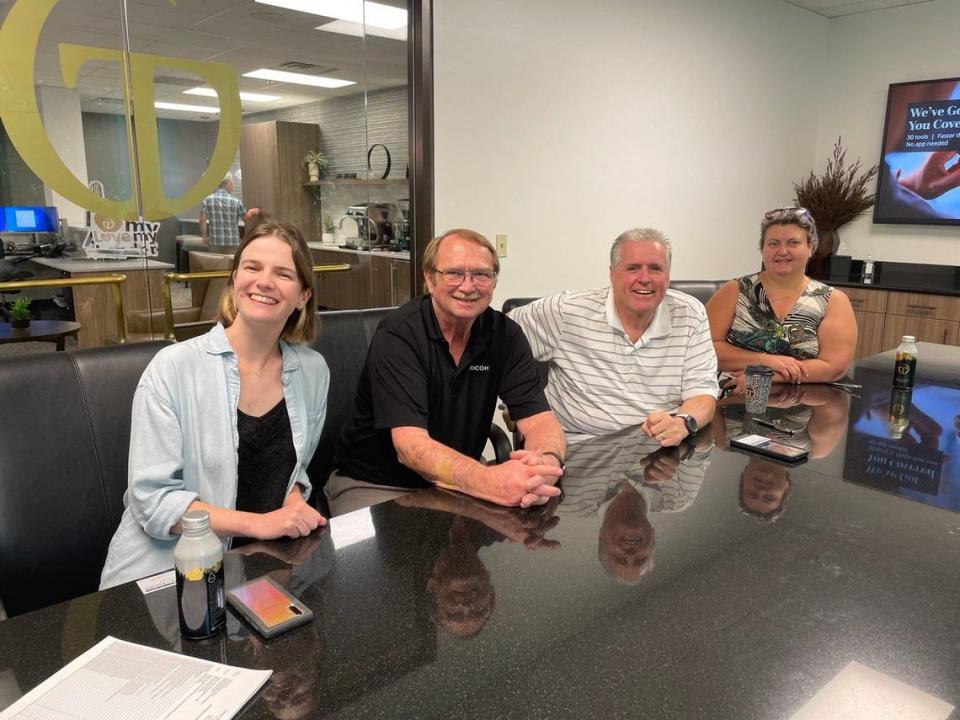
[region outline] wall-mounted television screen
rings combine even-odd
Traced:
[[[960,109],[960,77],[891,84],[889,88],[876,201],[874,208],[874,223],[960,224]]]
[[[56,207],[30,206],[5,206],[0,209],[0,232],[7,233],[52,233],[58,231],[58,212]]]

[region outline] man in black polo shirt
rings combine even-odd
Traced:
[[[489,307],[500,265],[493,247],[481,234],[459,228],[434,239],[425,250],[423,264],[427,293],[397,309],[382,321],[373,339],[359,383],[354,412],[338,439],[333,472],[325,488],[334,516],[386,500],[408,490],[436,486],[463,492],[498,504],[528,506],[545,502],[560,492],[554,485],[560,474],[565,445],[563,432],[548,406],[543,390],[543,382],[520,326]],[[499,395],[524,436],[526,449],[512,453],[510,461],[489,467],[479,462]]]

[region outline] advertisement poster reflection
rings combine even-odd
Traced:
[[[858,401],[851,416],[843,477],[853,482],[867,485],[915,500],[947,509],[960,510],[960,388],[921,382],[910,391],[892,389],[876,391]]]

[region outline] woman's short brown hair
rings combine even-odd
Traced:
[[[290,343],[302,343],[311,341],[315,331],[317,307],[312,258],[310,251],[302,234],[295,226],[275,219],[270,219],[251,228],[245,235],[233,259],[234,273],[239,266],[243,252],[250,243],[262,237],[275,237],[284,241],[290,246],[297,275],[302,287],[311,293],[303,309],[295,309],[285,323],[280,339]],[[218,319],[225,327],[229,327],[235,319],[237,312],[234,294],[234,281],[232,273],[220,296]]]

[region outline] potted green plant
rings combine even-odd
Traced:
[[[322,242],[326,244],[335,244],[335,225],[330,214],[323,215],[323,223]]]
[[[318,150],[313,150],[306,153],[303,160],[304,165],[308,168],[309,182],[317,182],[326,175],[326,171],[328,167],[328,162],[324,155]]]
[[[837,243],[837,232],[840,227],[856,219],[873,206],[876,195],[871,191],[878,171],[878,164],[864,170],[860,159],[848,167],[846,163],[846,151],[842,145],[842,138],[838,138],[823,175],[817,176],[811,171],[809,175],[794,185],[796,204],[807,209],[814,217],[819,237],[819,246],[810,261],[808,272],[813,276],[825,277],[825,269]]]
[[[11,322],[11,327],[15,329],[24,329],[30,327],[31,314],[28,307],[31,303],[31,298],[21,295],[16,298],[10,305],[9,314]]]

